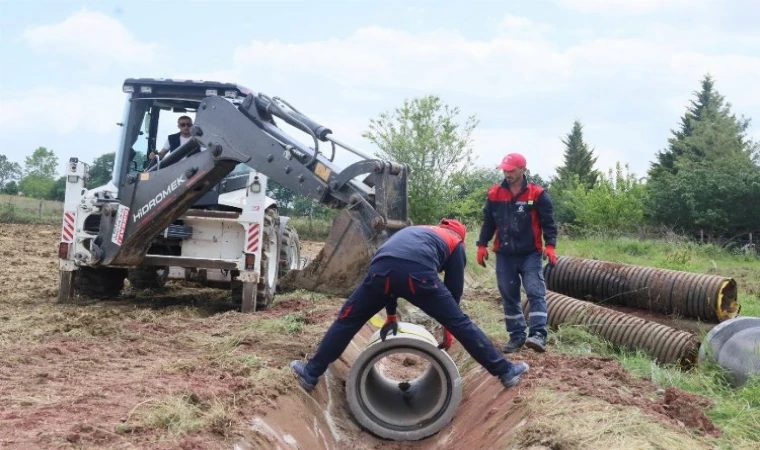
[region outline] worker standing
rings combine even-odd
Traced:
[[[487,246],[490,239],[494,238],[493,250],[496,255],[496,273],[497,283],[502,299],[506,325],[511,340],[501,348],[506,353],[518,352],[524,346],[543,353],[546,348],[547,324],[546,287],[543,274],[542,253],[552,266],[557,263],[555,250],[557,235],[552,202],[548,193],[541,187],[527,180],[526,158],[518,153],[509,153],[496,168],[503,170],[505,180],[489,189],[484,209],[483,221],[478,242],[477,262],[484,267],[488,254]],[[527,325],[521,305],[520,291],[521,283],[526,292],[529,308]]]
[[[378,250],[371,261],[367,275],[346,301],[312,357],[306,362],[296,360],[291,362],[291,367],[297,374],[301,385],[307,390],[313,389],[330,364],[340,357],[354,336],[370,318],[384,308],[388,316],[379,334],[384,341],[390,331],[395,335],[398,331],[396,310],[398,297],[404,298],[444,326],[443,339],[438,348],[449,349],[453,337],[460,341],[467,352],[491,374],[498,377],[503,385],[508,388],[518,384],[521,375],[530,368],[523,362],[515,364],[500,354],[488,338],[459,307],[464,285],[466,227],[456,220],[444,219],[436,226],[422,225],[406,227],[396,232]],[[441,271],[446,273],[442,282],[438,275]]]

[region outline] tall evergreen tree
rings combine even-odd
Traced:
[[[747,138],[746,132],[750,124],[749,119],[737,118],[731,111],[731,104],[725,102],[725,98],[715,88],[714,80],[708,73],[701,82],[701,90],[696,92],[680,122],[679,130],[671,130],[672,136],[668,141],[668,148],[657,153],[657,161],[652,164],[649,173],[650,178],[659,176],[664,170],[674,175],[677,171],[677,159],[684,156],[694,161],[724,156],[741,154],[751,150],[752,144]]]
[[[590,150],[583,138],[583,126],[580,121],[575,120],[571,132],[561,141],[565,144],[564,159],[564,164],[557,169],[557,176],[554,183],[559,188],[571,188],[574,184],[576,177],[578,182],[587,189],[592,189],[596,183],[599,177],[599,172],[594,167],[598,157],[594,156],[593,150]]]
[[[691,103],[681,121],[680,129],[672,132],[668,149],[658,153],[657,159],[650,168],[647,188],[649,193],[646,211],[654,222],[674,227],[687,232],[696,234],[701,230],[716,236],[722,236],[756,230],[760,225],[760,215],[745,206],[760,201],[760,169],[756,162],[758,145],[747,138],[746,132],[749,125],[749,120],[737,118],[731,111],[731,106],[715,89],[713,80],[708,74],[701,83],[702,89]]]

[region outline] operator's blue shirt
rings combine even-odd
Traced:
[[[436,226],[411,226],[402,229],[393,234],[377,251],[372,261],[373,262],[383,258],[390,257],[416,262],[437,273],[445,272],[444,284],[458,304],[463,293],[464,283],[464,271],[466,264],[466,255],[464,243],[457,234],[449,230]],[[395,306],[388,312],[395,315]]]

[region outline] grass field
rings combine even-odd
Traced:
[[[36,199],[20,196],[13,196],[0,194],[0,223],[28,223],[54,225],[62,224],[63,202]]]

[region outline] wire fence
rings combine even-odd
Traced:
[[[20,196],[0,194],[0,222],[7,223],[32,223],[57,225],[61,223],[63,212],[63,203],[58,201],[42,200]]]

